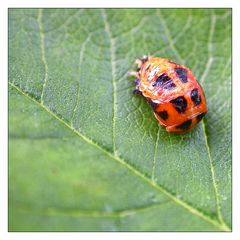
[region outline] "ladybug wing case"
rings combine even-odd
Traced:
[[[189,69],[182,65],[179,65],[167,59],[161,58],[149,58],[148,60],[144,59],[137,73],[137,89],[148,101],[153,108],[155,117],[159,122],[161,126],[165,127],[168,132],[184,133],[188,131],[198,123],[207,112],[207,107],[205,97],[201,87]]]

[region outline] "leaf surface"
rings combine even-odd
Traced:
[[[226,9],[55,9],[9,9],[9,227],[10,231],[226,231],[231,230],[231,10]],[[206,117],[191,133],[179,136],[167,133],[159,127],[150,107],[142,97],[133,95],[134,82],[126,73],[134,67],[134,59],[145,54],[165,57],[191,68],[204,89],[208,104],[209,112]]]

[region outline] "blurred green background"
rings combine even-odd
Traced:
[[[9,9],[9,231],[229,231],[231,227],[231,9]],[[150,107],[143,98],[132,94],[135,79],[129,78],[127,72],[135,67],[134,62],[136,58],[145,54],[168,58],[191,69],[204,89],[208,104],[209,112],[204,120],[191,133],[179,136],[167,133],[159,127]]]

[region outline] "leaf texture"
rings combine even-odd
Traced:
[[[9,9],[9,231],[231,231],[231,10],[227,9]],[[205,118],[191,133],[179,136],[167,133],[160,128],[152,113],[151,109],[143,98],[133,95],[134,81],[128,77],[128,71],[134,68],[134,59],[145,54],[166,57],[190,68],[203,86],[208,104],[209,112]]]

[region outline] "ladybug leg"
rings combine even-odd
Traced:
[[[141,66],[151,58],[146,55],[143,56],[143,57],[136,59],[135,63],[137,64],[139,71],[141,67]]]
[[[140,72],[130,71],[132,72],[128,72],[129,76],[133,76],[136,77],[135,82],[136,86],[134,90],[133,91],[134,94],[138,94],[142,95],[141,92],[140,90],[139,92],[139,81],[140,83],[139,76],[140,78],[139,73]]]
[[[143,63],[143,60],[141,59],[136,59],[135,62],[137,65],[138,70],[140,70],[141,67]]]
[[[137,94],[142,95],[141,91],[137,90],[139,89],[134,89],[133,92],[133,94]]]
[[[145,62],[149,60],[149,57],[146,55],[145,55],[141,58],[139,58],[135,60],[135,62],[137,65],[137,71],[131,71],[127,73],[131,76],[135,76],[136,78],[140,78],[140,70],[142,66]]]
[[[133,91],[134,94],[137,94],[142,95],[141,91],[139,89],[139,85],[140,81],[141,80],[137,79],[135,81],[136,86],[134,90]]]
[[[135,71],[132,71],[128,72],[129,77],[130,76],[133,76],[137,78],[139,78],[139,73]]]
[[[135,79],[136,88],[140,87],[139,86],[140,80],[139,79]]]

